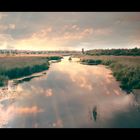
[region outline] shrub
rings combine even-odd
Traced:
[[[86,60],[81,60],[82,62],[86,62],[86,64],[103,64],[108,66],[112,69],[114,77],[115,77],[117,81],[120,81],[120,87],[128,93],[129,93],[134,89],[140,89],[140,68],[139,64],[138,66],[136,65],[137,63],[134,65],[128,65],[128,64],[124,62],[126,61],[121,62],[119,59],[118,61],[110,60],[101,59],[100,61],[95,59],[84,59]]]
[[[0,86],[4,86],[7,85],[8,81],[8,77],[6,76],[0,75]]]

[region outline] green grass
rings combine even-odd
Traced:
[[[102,61],[97,59],[97,60],[92,59],[88,59],[86,60],[85,60],[80,61],[84,64],[93,65],[97,65],[102,63]]]
[[[80,60],[83,64],[83,62],[87,64],[93,64],[93,66],[95,62],[100,62],[95,64],[101,64],[109,66],[113,72],[113,74],[118,81],[120,81],[120,87],[128,93],[132,92],[133,89],[140,89],[140,57],[136,57],[122,56],[91,56],[83,58]],[[91,63],[92,62],[94,63]]]
[[[8,81],[8,77],[6,76],[0,75],[0,86],[2,86],[7,85]]]
[[[8,79],[12,79],[19,78],[21,77],[30,75],[37,72],[42,72],[40,71],[46,70],[48,69],[50,64],[49,65],[49,60],[58,60],[62,58],[63,57],[58,56],[42,57],[29,57],[25,56],[27,57],[0,57],[0,86],[8,85],[7,84]]]

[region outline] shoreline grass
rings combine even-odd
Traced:
[[[91,65],[95,65],[102,64],[107,66],[112,69],[113,74],[117,81],[120,81],[120,87],[128,93],[132,92],[135,89],[140,89],[140,57],[130,57],[122,56],[118,57],[112,56],[85,56],[83,57],[81,56],[80,62],[86,64]]]
[[[63,57],[59,56],[50,56],[46,57],[1,57],[0,60],[0,87],[2,86],[6,86],[8,82],[9,79],[21,78],[21,77],[30,75],[34,73],[43,71],[48,69],[50,64],[49,61],[52,60],[59,60]]]

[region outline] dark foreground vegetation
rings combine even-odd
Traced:
[[[90,55],[109,55],[122,56],[120,55],[129,56],[140,56],[140,48],[135,48],[131,49],[104,49],[104,50],[102,49],[98,49],[86,51],[85,54]]]
[[[140,89],[140,57],[126,56],[89,56],[81,58],[81,63],[93,65],[101,64],[109,66],[112,69],[113,73],[113,74],[118,81],[120,81],[120,87],[128,93],[132,92],[133,89]]]
[[[25,76],[27,76],[37,72],[42,72],[40,71],[46,70],[48,69],[50,64],[49,65],[49,60],[59,60],[63,57],[57,56],[50,56],[48,57],[0,57],[0,86],[4,86],[7,85],[9,79],[13,79],[18,78]]]

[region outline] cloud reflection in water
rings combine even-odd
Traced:
[[[12,111],[18,115],[25,114],[35,114],[35,116],[32,116],[31,120],[35,120],[32,125],[30,122],[24,126],[28,125],[32,127],[114,127],[114,123],[112,122],[118,114],[131,115],[131,109],[134,103],[134,99],[133,95],[128,95],[123,91],[119,88],[119,84],[111,74],[112,71],[101,65],[97,66],[89,66],[80,64],[72,61],[70,63],[68,60],[68,56],[59,63],[53,63],[47,73],[47,77],[43,76],[39,78],[32,79],[30,82],[26,83],[19,84],[20,88],[19,88],[24,94],[22,99],[16,103],[17,107],[13,107],[11,106],[9,110],[5,110],[5,113],[10,116]],[[97,121],[93,121],[92,115],[92,111],[95,105],[97,108]],[[23,123],[21,119],[16,117],[13,121],[13,127],[18,125],[15,123],[18,120],[21,124]],[[25,122],[29,119],[29,115],[26,115]],[[30,108],[26,108],[26,106],[30,106]],[[18,106],[22,106],[19,109]],[[25,94],[28,96],[24,96]]]

